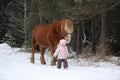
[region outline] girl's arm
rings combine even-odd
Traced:
[[[59,48],[57,48],[53,56],[56,57],[57,56],[59,52]]]

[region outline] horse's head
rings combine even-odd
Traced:
[[[73,30],[74,29],[72,20],[66,19],[65,19],[61,21],[61,28],[60,35],[64,38],[66,39],[67,43],[70,43],[71,39],[71,37]]]

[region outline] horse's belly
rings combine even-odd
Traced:
[[[44,41],[39,41],[39,45],[42,46],[48,47],[48,43],[42,42]]]
[[[46,36],[47,35],[39,35],[37,38],[37,43],[38,41],[39,45],[48,47],[48,42]]]

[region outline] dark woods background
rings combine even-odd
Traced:
[[[50,23],[56,20],[64,18],[68,18],[73,20],[75,28],[72,38],[71,44],[68,46],[70,47],[79,54],[83,53],[86,54],[96,54],[96,53],[104,51],[106,53],[110,52],[108,53],[115,55],[120,55],[120,1],[118,0],[1,0],[0,3],[0,43],[4,43],[5,42],[9,44],[10,46],[15,47],[19,47],[30,48],[31,46],[31,32],[35,25],[39,24]]]

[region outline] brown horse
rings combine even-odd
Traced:
[[[71,40],[71,34],[73,31],[73,24],[72,20],[67,19],[64,19],[56,21],[51,24],[47,25],[38,25],[34,30],[33,28],[32,35],[32,52],[31,59],[31,63],[34,63],[34,54],[36,46],[39,45],[40,47],[40,51],[41,55],[40,56],[41,64],[46,64],[44,57],[44,55],[45,49],[49,47],[50,48],[51,58],[51,65],[55,65],[55,61],[53,56],[55,49],[56,45],[60,42],[58,41],[63,38],[67,40],[68,44]]]

